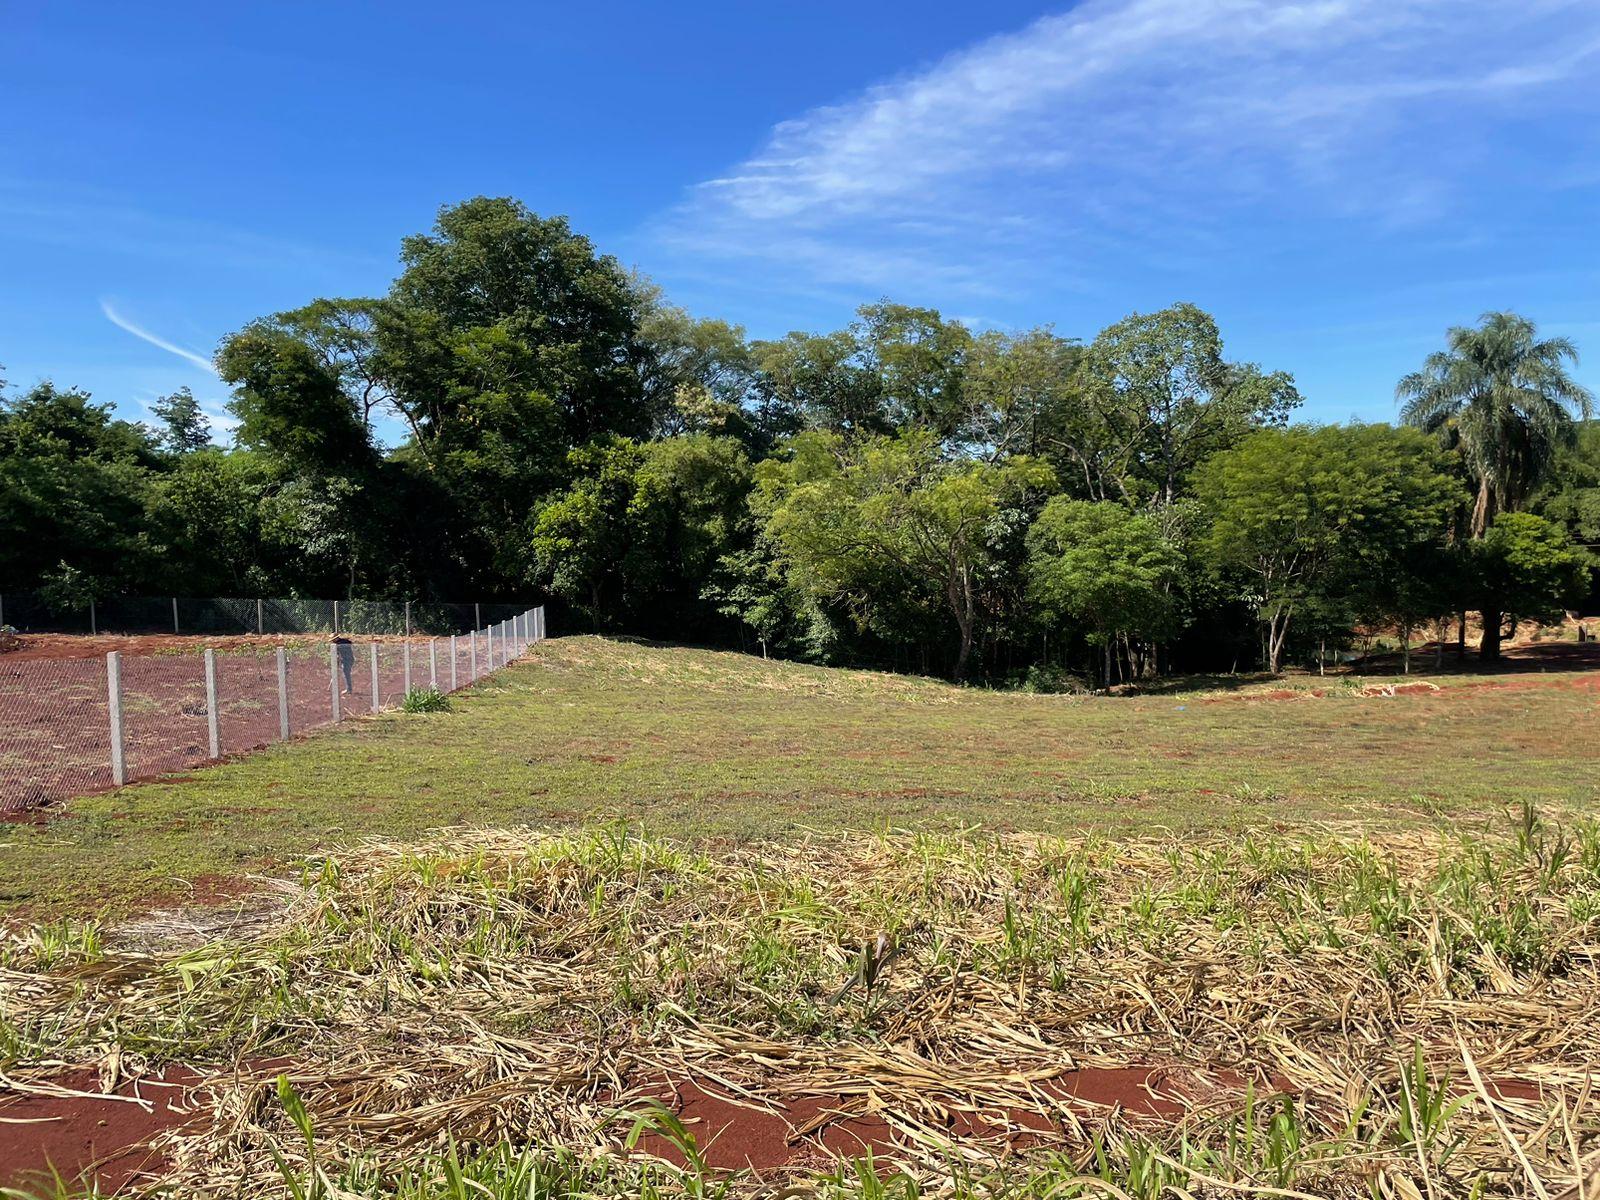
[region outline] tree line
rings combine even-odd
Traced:
[[[1086,341],[1039,329],[977,332],[930,309],[883,301],[863,306],[844,329],[755,341],[729,322],[692,317],[557,218],[541,218],[513,199],[478,198],[442,210],[432,231],[403,239],[398,276],[382,298],[323,299],[257,320],[223,340],[215,359],[237,424],[223,449],[188,390],[162,399],[150,425],[123,421],[83,392],[46,383],[0,390],[0,582],[69,604],[115,593],[451,598],[547,595],[564,611],[556,625],[754,648],[811,661],[866,664],[1032,686],[1319,661],[1374,625],[1465,638],[1467,612],[1481,616],[1484,659],[1519,621],[1546,619],[1591,597],[1600,524],[1600,435],[1589,394],[1572,379],[1576,347],[1507,312],[1459,329],[1397,386],[1399,424],[1311,425],[1294,421],[1302,400],[1291,374],[1228,358],[1215,320],[1190,303],[1123,319]]]

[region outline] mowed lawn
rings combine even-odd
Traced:
[[[1382,680],[1299,679],[1286,699],[1280,683],[1134,697],[1077,698],[966,690],[928,680],[764,661],[746,656],[573,637],[543,643],[523,663],[456,699],[453,713],[372,717],[180,779],[77,800],[48,823],[0,825],[0,906],[38,917],[106,911],[114,914],[218,891],[249,873],[281,872],[315,849],[372,835],[414,837],[435,826],[623,822],[658,833],[696,837],[781,837],[787,829],[981,826],[1050,832],[1303,826],[1318,823],[1486,825],[1519,804],[1594,812],[1600,799],[1600,673],[1447,677],[1436,694],[1359,695]]]

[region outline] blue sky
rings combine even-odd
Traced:
[[[427,227],[439,205],[477,194],[515,194],[540,213],[559,214],[695,312],[741,321],[755,337],[839,326],[860,302],[887,296],[1002,329],[1045,323],[1082,338],[1129,312],[1189,299],[1218,315],[1230,355],[1295,373],[1314,419],[1391,418],[1393,381],[1439,344],[1444,328],[1496,307],[1516,308],[1587,352],[1580,376],[1600,391],[1600,5],[1590,0],[1093,0],[1073,6],[881,2],[614,4],[45,4],[0,0],[0,361],[14,386],[45,378],[86,388],[135,419],[153,397],[186,383],[219,415],[226,390],[204,367],[219,338],[253,317],[324,295],[378,294],[393,275],[399,238]]]

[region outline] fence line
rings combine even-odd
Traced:
[[[427,642],[427,685],[442,692],[458,691],[503,668],[544,637],[543,607],[526,610],[459,636],[368,640],[365,655],[358,655],[358,643],[340,632],[322,646],[307,643],[229,650],[205,647],[202,653],[110,654],[100,658],[0,660],[0,812],[22,811],[54,800],[190,768],[335,723],[366,709],[377,712],[400,705],[417,685],[422,644]]]
[[[99,634],[170,634],[174,636],[323,633],[441,636],[485,628],[496,621],[514,619],[521,611],[516,604],[475,602],[340,600],[250,597],[100,597],[69,604],[34,592],[0,592],[0,623],[28,633]]]

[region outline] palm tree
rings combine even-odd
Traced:
[[[1476,328],[1454,327],[1447,332],[1448,350],[1430,354],[1421,370],[1404,376],[1396,390],[1405,423],[1439,435],[1448,447],[1458,448],[1478,488],[1470,525],[1471,538],[1481,540],[1499,512],[1517,511],[1548,473],[1558,449],[1576,440],[1576,416],[1589,418],[1594,397],[1570,376],[1567,365],[1579,359],[1574,344],[1567,338],[1538,339],[1534,323],[1512,312],[1486,312]],[[1480,658],[1498,659],[1503,614],[1485,611]],[[1465,617],[1462,613],[1462,637],[1464,646]]]
[[[1593,396],[1569,375],[1566,363],[1577,363],[1576,346],[1567,338],[1538,339],[1534,323],[1512,312],[1485,313],[1476,328],[1454,327],[1447,332],[1448,350],[1430,354],[1421,370],[1404,376],[1396,390],[1405,423],[1441,435],[1448,445],[1459,449],[1479,488],[1471,522],[1471,537],[1481,538],[1499,512],[1517,510],[1549,470],[1557,449],[1575,439],[1575,415],[1590,416]]]

